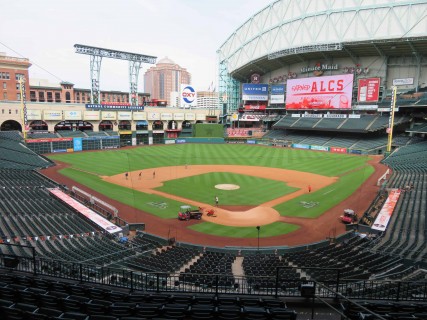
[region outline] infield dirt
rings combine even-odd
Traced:
[[[220,206],[215,208],[216,214],[215,218],[204,215],[203,220],[231,226],[253,226],[266,224],[278,221],[294,224],[300,227],[297,231],[287,234],[273,237],[261,238],[260,246],[290,246],[306,244],[319,241],[341,234],[345,231],[345,226],[338,220],[344,209],[349,208],[361,213],[365,211],[376,196],[379,188],[375,185],[379,177],[383,175],[388,168],[378,162],[383,157],[373,156],[369,162],[376,170],[350,197],[315,219],[308,218],[282,217],[272,207],[278,204],[308,192],[307,184],[310,184],[313,192],[334,182],[337,179],[304,172],[272,168],[247,166],[192,166],[186,169],[184,165],[172,171],[170,167],[142,170],[141,181],[138,176],[141,171],[131,172],[127,181],[124,174],[108,177],[103,177],[104,180],[121,185],[134,188],[143,192],[159,194],[165,197],[182,201],[196,206],[207,207],[212,207],[212,204],[205,204],[158,191],[152,189],[161,185],[163,181],[197,175],[209,172],[220,171],[244,174],[282,181],[286,182],[289,186],[301,188],[300,190],[257,206]],[[108,198],[62,175],[58,171],[69,165],[57,161],[57,166],[44,169],[42,173],[61,184],[66,184],[69,188],[76,186],[115,206],[119,210],[121,218],[131,223],[142,222],[146,223],[146,232],[163,237],[175,237],[177,241],[222,247],[227,246],[257,246],[257,239],[221,237],[200,233],[186,228],[190,225],[201,222],[196,220],[185,222],[178,222],[177,218],[169,219],[163,219]],[[156,173],[153,179],[153,169]]]

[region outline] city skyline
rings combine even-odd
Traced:
[[[95,0],[88,2],[77,0],[68,6],[64,3],[51,0],[36,1],[18,0],[3,6],[4,14],[0,22],[0,51],[12,56],[28,58],[32,64],[29,70],[29,77],[35,79],[46,79],[51,83],[66,81],[74,83],[76,88],[90,88],[90,77],[89,56],[76,54],[73,47],[76,43],[117,50],[157,56],[157,61],[168,57],[190,72],[193,86],[198,90],[207,90],[217,77],[217,58],[216,51],[235,30],[252,15],[273,1],[269,0],[244,1],[240,0],[228,1],[165,0],[161,1],[131,0],[124,3],[117,0],[103,1]],[[128,62],[109,59],[103,59],[101,68],[100,81],[101,90],[129,91]],[[138,91],[142,93],[144,73],[153,65],[144,64],[140,69]]]

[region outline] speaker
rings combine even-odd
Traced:
[[[19,264],[20,262],[18,258],[16,257],[6,257],[8,256],[4,257],[4,267],[9,268],[16,268]]]
[[[301,284],[300,291],[301,297],[307,298],[311,298],[315,297],[315,283],[313,282],[314,283],[309,283]]]

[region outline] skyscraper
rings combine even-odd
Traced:
[[[180,92],[180,84],[191,84],[191,75],[186,69],[181,67],[173,61],[167,57],[159,60],[156,66],[149,68],[144,75],[144,92],[150,93],[151,99],[166,100],[168,107],[171,103],[170,98],[170,92]]]

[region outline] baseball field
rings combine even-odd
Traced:
[[[278,240],[264,242],[270,244],[299,235],[301,244],[310,241],[314,235],[325,237],[332,229],[338,233],[344,230],[338,220],[344,206],[348,206],[361,215],[375,195],[374,176],[384,174],[377,160],[367,156],[340,154],[274,147],[224,144],[183,144],[179,145],[149,146],[112,150],[48,155],[59,164],[55,169],[47,169],[47,174],[55,172],[55,178],[71,186],[76,185],[101,197],[119,208],[119,216],[130,222],[146,222],[148,232],[178,236],[189,241],[203,242],[208,239],[228,239],[231,244],[252,244],[243,240],[258,238]],[[177,214],[183,204],[203,208],[204,212],[214,209],[214,216],[203,215],[202,220],[178,221]],[[262,232],[257,232],[256,226],[260,226]],[[218,207],[214,204],[218,196]]]

